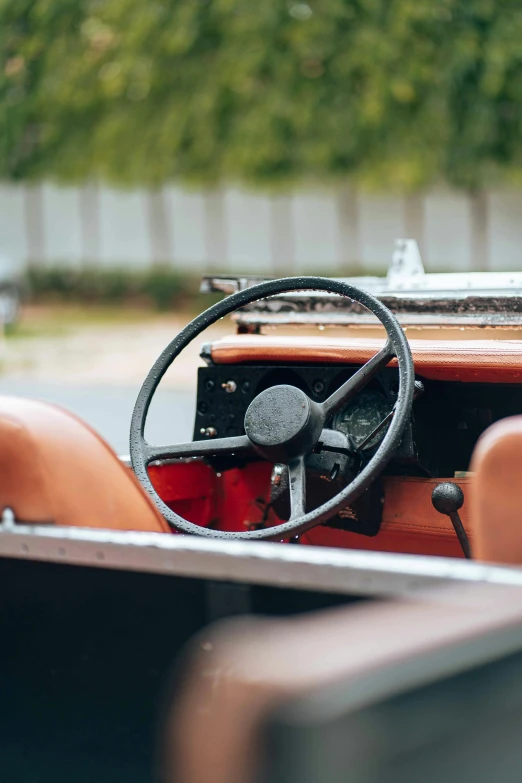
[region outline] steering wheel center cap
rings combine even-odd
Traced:
[[[260,451],[269,453],[276,458],[284,459],[298,453],[307,445],[313,446],[313,438],[316,433],[314,405],[304,392],[290,385],[279,385],[262,391],[252,402],[246,412],[244,425],[247,436]]]

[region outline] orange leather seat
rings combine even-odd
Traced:
[[[476,559],[507,564],[522,565],[522,487],[521,480],[522,458],[522,416],[507,417],[489,427],[479,440],[474,452],[470,470],[475,474],[472,484],[471,502],[470,507],[473,536],[473,555]]]
[[[17,521],[31,523],[48,523],[64,526],[164,532],[170,532],[169,526],[131,473],[99,435],[74,415],[53,405],[28,399],[0,396],[0,511],[7,507],[13,510]]]
[[[338,689],[340,694],[354,692],[354,704],[366,695],[395,691],[394,679],[400,690],[406,676],[411,676],[410,686],[426,681],[419,672],[448,671],[448,659],[457,667],[474,653],[463,655],[463,650],[477,650],[500,629],[516,632],[522,621],[521,591],[519,587],[471,584],[467,587],[462,584],[393,600],[367,601],[340,608],[288,618],[269,619],[254,617],[229,620],[205,630],[191,643],[178,679],[177,699],[171,701],[164,732],[162,778],[167,783],[251,783],[268,778],[262,774],[263,731],[267,717],[281,705],[302,697]],[[387,776],[370,774],[369,780],[399,779],[391,768]],[[335,706],[342,709],[343,697]],[[304,711],[303,724],[310,717]]]

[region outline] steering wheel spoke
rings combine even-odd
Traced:
[[[386,366],[395,355],[395,352],[390,340],[388,339],[384,347],[359,369],[326,400],[322,404],[322,408],[325,420],[334,415],[337,411],[360,391],[366,385],[367,385],[379,370]]]
[[[154,446],[146,444],[144,449],[146,464],[154,461],[181,458],[186,458],[202,456],[213,456],[227,454],[255,454],[251,443],[247,436],[243,436],[214,439],[202,441],[196,441],[172,445]]]
[[[289,476],[290,514],[289,521],[302,517],[305,513],[306,509],[306,473],[304,457],[301,456],[289,462],[288,466]]]

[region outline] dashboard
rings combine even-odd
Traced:
[[[494,422],[505,417],[522,413],[522,383],[476,383],[428,379],[419,376],[424,388],[422,395],[414,402],[411,420],[401,443],[384,474],[449,478],[468,470],[473,448],[483,431]],[[199,368],[194,440],[244,434],[243,424],[245,412],[253,398],[265,389],[278,384],[290,384],[304,391],[311,399],[322,402],[358,369],[358,365],[334,364],[272,365],[268,364],[211,365]],[[326,425],[348,435],[355,450],[360,449],[362,459],[374,453],[386,431],[385,425],[373,439],[367,439],[393,409],[398,393],[397,369],[385,368],[377,373],[368,385]]]
[[[219,437],[240,435],[244,433],[243,422],[247,408],[256,395],[273,385],[284,384],[295,386],[305,392],[313,401],[322,402],[357,370],[357,366],[343,366],[320,367],[309,365],[286,367],[254,366],[221,366],[217,365],[199,369],[196,415],[194,439],[199,440],[210,436]],[[349,404],[339,411],[327,425],[332,428],[343,432],[352,438],[355,447],[360,446],[385,417],[392,411],[398,391],[396,370],[384,370]],[[384,429],[364,448],[373,448],[381,441],[385,433]]]

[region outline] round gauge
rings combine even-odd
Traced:
[[[333,427],[349,436],[355,447],[359,448],[369,436],[392,410],[393,405],[387,402],[383,395],[376,391],[362,391],[354,400],[343,408],[334,416]],[[386,425],[365,446],[364,451],[375,448],[385,436],[387,429]]]

